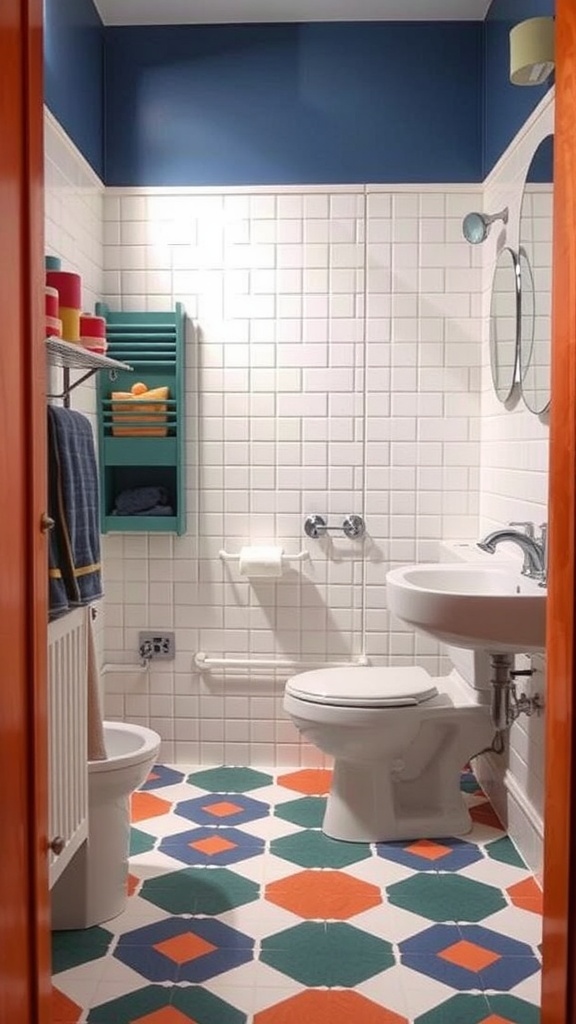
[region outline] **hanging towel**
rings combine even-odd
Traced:
[[[86,605],[103,596],[101,578],[99,516],[98,511],[98,477],[92,428],[87,418],[80,413],[59,407],[48,406],[49,488],[49,513],[55,521],[54,540],[50,547],[55,564],[50,563],[50,582],[58,580],[57,570],[61,575],[70,607]]]
[[[108,758],[105,743],[99,681],[99,672],[95,646],[91,613],[87,611],[87,705],[88,726],[87,735],[88,761],[104,760]]]

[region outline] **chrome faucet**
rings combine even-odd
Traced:
[[[508,528],[493,531],[476,544],[479,548],[489,553],[494,554],[498,545],[502,542],[513,542],[523,551],[524,560],[521,572],[528,577],[538,581],[541,586],[546,586],[547,564],[547,524],[540,525],[540,536],[536,539],[534,531],[534,524],[530,522],[511,522]],[[512,527],[523,527],[523,533]]]

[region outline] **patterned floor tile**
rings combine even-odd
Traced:
[[[270,808],[268,804],[245,795],[236,795],[232,798],[227,793],[211,793],[189,800],[176,803],[173,811],[183,818],[201,825],[216,825],[239,826],[258,819],[270,817]]]
[[[302,1024],[350,1024],[353,1020],[366,1024],[409,1024],[406,1018],[372,1002],[355,992],[332,992],[307,991],[299,994],[258,1013],[254,1017],[254,1024],[292,1024],[296,1019]]]
[[[184,988],[168,988],[158,985],[151,985],[134,993],[114,999],[90,1010],[88,1017],[88,1024],[215,1024],[245,1024],[247,1016],[234,1007],[226,1003],[201,987],[191,986]]]
[[[171,917],[164,921],[126,933],[120,936],[113,955],[150,981],[185,982],[197,983],[252,959],[254,942],[250,937],[215,920]]]
[[[185,778],[185,774],[181,771],[176,769],[161,765],[154,765],[140,789],[144,791],[154,790],[183,782]]]
[[[538,915],[542,915],[543,911],[543,895],[542,891],[533,877],[530,877],[507,887],[507,894],[514,906],[522,908]]]
[[[536,1024],[540,981],[541,893],[469,771],[462,775],[463,795],[474,817],[473,829],[464,837],[377,844],[342,843],[328,838],[320,831],[332,772],[317,767],[273,772],[249,768],[182,769],[178,766],[156,765],[135,797],[130,869],[132,893],[123,914],[93,930],[55,934],[55,1024],[294,1024],[462,1024]]]
[[[279,785],[302,794],[321,796],[328,794],[330,788],[332,776],[332,771],[325,769],[303,769],[301,770],[279,775],[277,781]]]
[[[392,842],[375,844],[378,856],[388,860],[396,862],[417,871],[458,871],[470,864],[483,858],[483,854],[481,850],[476,844],[458,839],[449,838],[445,839],[411,841],[407,843]]]
[[[263,898],[307,919],[346,920],[363,911],[382,902],[382,894],[378,887],[351,877],[345,873],[327,870],[316,871],[310,870],[297,873],[288,878],[267,884]]]
[[[241,793],[254,790],[269,785],[273,782],[273,776],[250,768],[230,767],[222,766],[222,767],[194,772],[187,776],[187,782],[200,787],[210,792]]]
[[[360,843],[342,842],[328,837],[318,829],[304,829],[292,835],[273,840],[270,845],[270,852],[303,867],[314,868],[328,867],[335,868],[343,868],[371,857],[371,851],[368,843]]]
[[[51,1014],[52,1024],[78,1024],[83,1013],[82,1007],[71,1000],[62,992],[53,986],[52,997]]]
[[[293,800],[289,800],[275,808],[274,814],[278,817],[291,822],[304,828],[321,828],[326,808],[326,797],[310,796]]]
[[[238,829],[206,827],[194,829],[163,838],[159,845],[160,851],[187,865],[229,865],[247,858],[261,855],[264,851],[264,841],[256,837],[251,837]]]
[[[420,872],[408,879],[387,887],[387,896],[390,903],[407,909],[433,921],[453,921],[478,922],[507,906],[506,901],[500,889],[467,879],[457,874],[433,874]]]
[[[185,913],[205,915],[220,915],[230,909],[259,900],[259,888],[257,884],[246,879],[225,868],[218,868],[208,871],[198,868],[190,868],[149,879],[142,884],[140,895],[142,899],[150,902],[175,915]]]
[[[98,926],[87,929],[52,932],[52,968],[55,975],[61,972],[80,965],[90,961],[98,960],[106,955],[112,942],[113,936],[111,932],[105,928]]]
[[[260,960],[309,987],[354,987],[362,981],[392,966],[395,961],[391,944],[376,938],[346,923],[305,922],[293,928],[262,940],[260,950]]]

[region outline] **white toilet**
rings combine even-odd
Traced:
[[[144,781],[158,756],[161,740],[157,733],[145,727],[117,722],[104,722],[104,734],[108,760],[88,761],[88,839],[79,849],[51,890],[53,930],[87,928],[111,919],[122,912],[126,904],[130,829],[129,797]]]
[[[322,829],[329,836],[338,840],[374,842],[463,835],[471,829],[471,819],[460,790],[460,771],[470,758],[490,744],[494,733],[489,710],[489,691],[472,688],[455,670],[448,677],[432,678],[423,668],[344,667],[310,671],[290,678],[285,686],[284,707],[304,738],[334,759],[333,777]]]

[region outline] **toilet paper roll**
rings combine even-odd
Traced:
[[[247,577],[277,578],[283,575],[283,548],[278,546],[248,546],[241,548],[239,555],[239,574]]]

